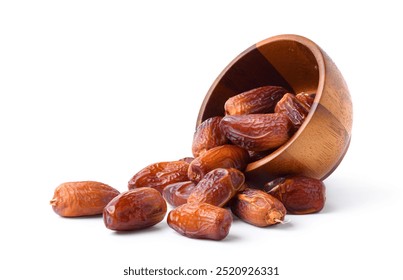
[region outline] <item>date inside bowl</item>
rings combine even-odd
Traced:
[[[212,117],[229,115],[225,108],[225,103],[231,98],[241,93],[269,85],[282,87],[291,94],[307,93],[314,97],[308,113],[302,124],[296,128],[291,137],[283,144],[273,149],[267,149],[266,153],[249,163],[246,169],[246,174],[248,181],[260,184],[278,176],[294,174],[304,175],[323,180],[337,168],[348,148],[351,136],[352,120],[352,103],[348,88],[340,72],[334,63],[320,47],[310,40],[304,37],[296,35],[279,35],[262,41],[250,47],[233,60],[220,74],[209,89],[199,111],[197,125]]]

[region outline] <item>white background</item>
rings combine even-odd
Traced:
[[[403,55],[401,7],[392,1],[347,1],[264,1],[142,1],[70,1],[0,1],[0,166],[1,208],[0,231],[1,279],[154,279],[175,279],[171,277],[123,276],[123,268],[154,268],[204,268],[214,271],[217,266],[277,266],[281,275],[273,279],[402,279],[402,199],[401,162],[402,94],[401,90]],[[216,77],[233,58],[253,44],[271,36],[288,33],[298,34],[310,38],[325,50],[341,70],[350,89],[354,107],[353,137],[350,148],[342,164],[325,182],[328,191],[326,208],[318,215],[289,216],[290,224],[263,229],[235,221],[227,238],[220,242],[187,239],[172,231],[165,222],[144,231],[119,234],[105,228],[101,217],[71,219],[61,218],[53,212],[49,202],[57,185],[65,181],[98,180],[124,191],[131,176],[146,165],[160,161],[172,160],[191,155],[191,143],[198,111],[205,94]],[[210,275],[207,279],[267,279],[262,276],[227,277]],[[188,279],[202,279],[202,277],[182,277]]]

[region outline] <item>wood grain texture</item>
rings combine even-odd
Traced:
[[[223,105],[228,98],[246,90],[264,85],[282,85],[294,93],[305,92],[316,92],[316,96],[306,120],[289,141],[267,156],[249,164],[246,170],[247,179],[256,185],[260,185],[277,176],[289,174],[298,174],[312,177],[318,179],[323,179],[330,175],[337,167],[347,151],[351,137],[353,109],[348,87],[336,65],[322,49],[309,39],[296,35],[279,35],[262,41],[251,47],[242,53],[227,66],[212,85],[200,109],[197,124],[209,117],[217,115],[224,115]]]

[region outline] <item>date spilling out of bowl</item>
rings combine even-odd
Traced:
[[[325,205],[325,186],[320,180],[297,175],[293,175],[277,178],[260,186],[252,185],[246,178],[243,172],[248,164],[265,156],[288,141],[305,120],[315,97],[315,93],[291,93],[279,86],[264,86],[243,92],[228,99],[224,104],[225,116],[217,116],[206,119],[197,127],[193,137],[192,150],[193,157],[186,157],[178,160],[153,163],[138,171],[129,181],[127,190],[121,193],[108,185],[93,181],[71,182],[62,184],[56,189],[51,204],[58,215],[71,217],[103,214],[104,222],[108,229],[119,231],[138,230],[152,226],[162,221],[167,213],[167,201],[173,209],[168,213],[167,222],[170,227],[182,235],[192,238],[220,240],[225,238],[229,233],[233,219],[232,214],[253,226],[264,227],[284,223],[286,214],[307,214],[319,212]]]

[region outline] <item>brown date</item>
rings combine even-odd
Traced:
[[[177,161],[163,162],[156,163],[149,165],[141,170],[132,177],[128,184],[128,188],[131,189],[145,187],[149,187],[154,188],[161,193],[165,187],[169,184],[177,182],[188,181],[187,172],[190,164],[182,160]]]
[[[269,191],[267,192],[279,199],[284,205],[289,213],[294,214],[308,214],[318,212],[322,210],[324,206],[326,198],[325,194],[326,190],[325,186],[322,181],[316,179],[303,176],[291,176],[293,177],[275,179],[274,183],[270,182],[264,186],[264,189]]]
[[[207,173],[199,182],[196,186],[194,191],[189,195],[187,202],[190,203],[199,203],[203,202],[211,204],[217,206],[221,207],[225,205],[237,192],[243,189],[245,178],[244,174],[238,170],[233,168],[226,169],[224,168],[217,168]]]
[[[54,211],[59,215],[65,217],[72,217],[94,215],[101,214],[105,206],[115,197],[121,192],[105,184],[94,181],[79,181],[77,182],[67,182],[60,185],[55,189],[53,198],[50,202]]]
[[[232,217],[230,212],[226,209],[205,203],[195,204],[188,203],[180,206],[169,212],[167,220],[169,226],[177,232],[187,237],[199,239],[223,240],[228,234],[232,223]]]
[[[286,214],[286,209],[283,205],[278,199],[271,195],[270,195],[263,191],[255,189],[246,188],[246,189],[238,194],[231,202],[231,209],[234,214],[241,219],[246,222],[256,226],[263,227],[273,225],[278,223],[282,223]]]
[[[275,108],[275,112],[278,113],[284,113],[289,119],[293,125],[295,131],[296,130],[302,125],[302,124],[309,112],[309,107],[308,109],[292,94],[288,93],[283,96],[283,97],[277,104]]]
[[[286,142],[290,137],[290,131],[291,125],[289,119],[285,114],[277,113],[273,113],[271,114],[257,114],[245,115],[225,116],[221,122],[221,127],[227,138],[233,143],[245,149],[253,151],[263,151],[279,147]]]
[[[220,122],[223,117],[217,116],[205,120],[198,126],[194,135],[192,145],[192,152],[195,157],[199,156],[202,153],[214,147],[223,145],[229,142],[228,141],[225,136],[222,132],[220,126]]]
[[[308,93],[302,92],[300,93],[299,93],[295,96],[298,101],[309,111],[314,101],[316,94],[314,93]]]
[[[184,161],[188,163],[191,163],[194,159],[194,157],[185,157],[178,160],[180,161]]]
[[[263,188],[259,188],[259,189],[263,189],[264,191],[268,192],[272,189],[285,181],[286,177],[278,177],[270,181],[265,184],[264,184]]]
[[[167,206],[165,201],[161,195],[156,189],[145,187],[127,191],[122,193],[109,202],[107,206],[104,208],[103,215],[105,226],[109,229],[118,231],[137,230],[152,226],[162,221],[167,211]]]
[[[196,182],[200,181],[204,176],[206,174],[212,170],[218,168],[235,168],[242,171],[246,168],[246,166],[249,161],[249,156],[248,152],[240,147],[234,145],[230,145],[226,144],[226,145],[219,146],[211,149],[202,154],[198,157],[189,165],[188,174],[189,179]]]
[[[227,100],[224,106],[226,114],[229,115],[255,114],[258,113],[272,113],[276,104],[282,97],[288,91],[282,87],[276,86],[264,86],[262,87],[256,88],[239,94],[232,97]]]
[[[184,182],[180,182],[171,184],[165,187],[162,194],[166,201],[171,205],[175,207],[179,206],[186,203],[189,196],[194,190],[196,185],[194,182],[190,181],[186,181]]]

